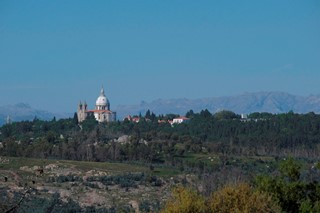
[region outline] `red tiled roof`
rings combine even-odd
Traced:
[[[181,117],[175,118],[173,119],[180,119],[185,120],[189,120],[189,118],[182,116]]]
[[[132,121],[139,121],[141,119],[139,117],[136,117],[132,118]]]

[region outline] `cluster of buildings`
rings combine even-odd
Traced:
[[[158,123],[168,123],[172,125],[176,124],[187,123],[188,123],[190,119],[186,117],[182,116],[175,118],[172,120],[158,120]],[[142,118],[137,116],[131,117],[130,115],[125,118],[126,119],[129,121],[139,123],[141,119],[144,119],[148,122],[152,121],[151,120],[147,118]]]
[[[103,123],[116,121],[116,112],[110,110],[110,103],[105,94],[104,89],[102,86],[100,93],[100,94],[97,99],[95,105],[95,109],[88,109],[88,105],[85,101],[78,104],[77,114],[78,122],[82,122],[88,118],[90,116],[94,116],[94,117],[98,122]],[[190,119],[186,117],[181,116],[181,117],[174,118],[173,120],[158,120],[158,123],[170,123],[171,125],[185,123],[189,122]],[[138,121],[139,123],[141,118],[137,116],[131,117],[130,115],[125,118],[126,119],[130,121],[138,123]],[[150,119],[146,119],[146,121],[151,121]]]

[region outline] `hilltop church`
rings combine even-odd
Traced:
[[[87,107],[87,103],[85,102],[83,103],[80,101],[77,112],[78,122],[82,122],[83,121],[90,115],[94,115],[95,119],[100,123],[105,122],[109,122],[116,121],[116,112],[114,112],[110,111],[110,103],[108,99],[106,97],[104,92],[104,88],[102,87],[100,92],[100,96],[97,98],[95,108],[94,110],[88,110]]]

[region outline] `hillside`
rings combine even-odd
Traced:
[[[34,212],[124,212],[128,209],[132,212],[136,209],[158,209],[163,202],[170,196],[170,189],[176,183],[181,181],[181,177],[178,176],[178,171],[172,169],[156,168],[153,172],[146,166],[125,163],[87,162],[24,158],[8,158],[0,156],[0,196],[3,196],[0,202],[0,212],[5,212],[17,203],[20,198],[23,201],[19,208],[18,212],[29,212],[28,208],[32,207]],[[176,173],[171,180],[167,174]],[[46,211],[53,208],[55,211]]]
[[[233,113],[223,111],[213,115],[206,110],[199,113],[190,113],[190,119],[188,123],[171,126],[170,124],[157,122],[160,117],[150,117],[150,122],[142,118],[139,123],[126,121],[99,124],[92,119],[85,120],[80,127],[74,119],[67,119],[44,121],[36,119],[30,122],[18,122],[0,127],[0,198],[0,213],[16,208],[18,212],[56,212],[156,212],[160,209],[170,208],[170,199],[175,197],[176,192],[183,192],[180,187],[191,187],[194,191],[186,194],[194,194],[210,202],[210,196],[222,187],[241,182],[254,183],[253,190],[259,190],[282,200],[274,205],[281,205],[283,212],[318,212],[320,168],[319,159],[320,115],[312,113],[303,114],[289,113],[282,114],[254,113],[249,120],[243,120]],[[186,202],[193,204],[195,199],[187,197]],[[293,199],[286,194],[300,195]],[[195,212],[217,212],[215,211],[191,211]],[[244,203],[253,203],[245,198]],[[183,210],[174,212],[188,212]]]

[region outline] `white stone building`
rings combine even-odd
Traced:
[[[183,117],[174,118],[172,122],[172,126],[174,124],[178,124],[185,123],[189,122],[190,119],[186,117],[181,116]]]
[[[80,122],[84,121],[89,115],[93,115],[98,122],[109,122],[116,121],[116,112],[112,112],[110,109],[110,103],[108,99],[106,98],[103,87],[102,87],[100,92],[100,96],[97,98],[95,108],[94,110],[88,110],[87,108],[87,104],[85,101],[82,105],[82,102],[80,101],[77,112],[78,120]]]

